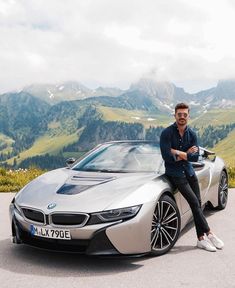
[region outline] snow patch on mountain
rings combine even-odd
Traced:
[[[46,91],[49,93],[49,98],[52,99],[54,98],[54,94],[49,90]]]

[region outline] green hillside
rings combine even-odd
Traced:
[[[215,151],[217,155],[222,157],[228,165],[235,167],[235,130],[233,130],[228,136],[217,144],[213,149],[213,151]]]
[[[17,163],[18,163],[29,157],[32,157],[36,155],[43,155],[47,153],[54,155],[58,153],[64,146],[72,143],[78,140],[78,132],[68,135],[57,135],[53,136],[46,134],[43,136],[38,138],[35,142],[31,148],[20,153],[18,158],[17,159]],[[15,157],[8,160],[7,163],[12,165]]]
[[[141,110],[128,110],[120,108],[115,108],[103,106],[98,106],[97,110],[101,112],[105,121],[120,121],[130,123],[142,123],[145,127],[149,127],[150,125],[155,126],[166,126],[170,123],[174,122],[174,117],[170,115],[164,114],[158,114],[145,111]],[[220,125],[234,123],[235,121],[235,108],[231,109],[220,109],[212,110],[202,114],[201,115],[190,120],[190,126],[205,127],[209,125],[217,126]]]
[[[14,142],[15,141],[11,138],[1,133],[0,134],[0,147],[4,147],[6,148],[1,149],[1,153],[6,154],[7,154],[7,153],[12,151],[12,146],[11,146]]]
[[[204,113],[199,116],[195,118],[190,121],[190,125],[201,127],[203,126],[204,127],[210,125],[216,126],[219,125],[234,123],[235,121],[235,108],[231,109],[221,109],[211,110],[206,113]]]
[[[171,122],[173,121],[171,116],[160,114],[152,113],[141,110],[128,110],[120,108],[115,108],[103,106],[98,106],[97,109],[103,115],[103,119],[106,121],[119,121],[129,123],[139,123],[143,124],[146,128],[150,126],[166,126]]]

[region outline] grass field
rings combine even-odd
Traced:
[[[231,131],[228,136],[217,144],[212,150],[216,152],[217,155],[222,157],[229,166],[235,167],[235,130]]]
[[[159,115],[139,110],[129,110],[118,108],[114,108],[102,106],[96,107],[103,115],[104,121],[121,121],[131,123],[142,123],[147,129],[150,125],[155,126],[166,126],[175,121],[174,117],[169,115],[170,116],[159,114]],[[224,109],[212,110],[207,112],[200,115],[199,117],[193,118],[189,121],[190,126],[207,127],[205,126],[212,125],[216,126],[220,125],[234,123],[235,121],[235,108],[229,109],[223,110]]]
[[[70,135],[57,135],[53,136],[47,134],[37,139],[32,147],[20,153],[20,157],[16,159],[18,163],[29,157],[32,157],[38,155],[43,155],[47,153],[54,155],[58,153],[63,147],[78,140],[78,132],[77,132]],[[14,158],[10,158],[7,162],[12,165],[14,160]]]
[[[217,126],[220,125],[234,123],[235,121],[235,108],[231,109],[229,109],[223,110],[223,109],[207,111],[209,112],[202,114],[198,117],[191,120],[190,123],[191,126],[205,127],[209,125]]]
[[[103,115],[103,119],[106,121],[118,121],[130,123],[140,123],[144,125],[147,129],[150,125],[155,126],[167,126],[169,123],[174,121],[174,118],[170,116],[159,114],[149,113],[145,111],[137,110],[129,110],[118,108],[114,108],[102,106],[97,107],[97,108]]]
[[[45,171],[38,169],[33,168],[29,169],[7,170],[6,170],[2,168],[0,168],[0,192],[17,192],[29,182],[40,175],[45,172]]]

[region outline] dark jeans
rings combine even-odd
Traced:
[[[205,232],[206,233],[210,231],[207,221],[204,215],[201,207],[201,203],[200,190],[197,177],[194,175],[192,176],[186,175],[186,177],[176,177],[168,176],[171,182],[175,185],[186,200],[190,206],[191,209],[193,214],[196,229],[197,237],[203,236]]]

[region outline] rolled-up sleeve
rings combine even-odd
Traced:
[[[171,143],[170,134],[168,130],[166,129],[161,133],[160,140],[160,146],[162,157],[166,162],[171,163],[176,161],[176,158],[172,155],[171,150]]]
[[[194,132],[193,135],[193,141],[192,146],[197,146],[198,148],[198,152],[194,153],[187,153],[187,160],[191,162],[197,162],[199,158],[199,148],[196,134]]]

